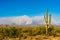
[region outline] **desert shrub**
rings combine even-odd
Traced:
[[[25,33],[29,32],[29,28],[22,28],[21,32],[24,33]]]
[[[49,29],[48,27],[48,35],[50,36],[54,34],[55,32],[54,31],[54,27],[50,27]]]
[[[54,32],[55,36],[60,36],[60,27],[55,27],[54,31],[55,33]]]
[[[3,30],[3,34],[6,38],[7,37],[9,36],[10,30],[8,28],[4,28]]]
[[[12,27],[8,27],[2,28],[1,26],[0,31],[0,36],[1,34],[2,38],[7,37],[13,38],[12,37],[14,38],[19,37],[19,38],[23,37],[26,38],[28,36],[32,36],[41,35],[45,35],[46,33],[46,28],[43,26],[30,27],[22,27],[16,28],[18,27],[10,26]],[[54,35],[52,36],[57,36],[57,32],[58,33],[60,34],[60,27],[50,27],[48,30],[48,32],[49,36]]]
[[[41,27],[41,29],[40,33],[42,34],[46,34],[46,28],[45,27]]]
[[[37,28],[33,28],[35,29],[31,32],[33,32],[32,35],[34,36],[39,35],[41,30],[40,31],[40,27],[35,27]]]
[[[59,33],[60,33],[60,27],[55,27],[56,32]]]
[[[14,38],[18,36],[18,31],[15,27],[11,27],[10,30],[10,36]]]

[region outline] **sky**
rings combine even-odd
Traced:
[[[51,14],[53,19],[59,23],[60,23],[60,0],[0,0],[0,21],[2,21],[3,18],[3,21],[7,20],[7,18],[9,19],[10,18],[10,20],[13,16],[15,18],[16,17],[21,18],[23,16],[22,20],[23,19],[24,19],[25,16],[28,16],[31,20],[31,18],[35,18],[37,15],[39,17],[44,16],[45,12],[46,14],[46,9],[48,9],[48,13]],[[5,23],[7,23],[6,21]],[[17,19],[16,18],[16,20],[17,20]],[[9,22],[10,22],[10,21],[9,20]],[[19,20],[19,22],[20,22],[20,21]],[[1,22],[1,23],[2,23],[3,22]],[[9,18],[8,18],[8,17],[9,17]]]

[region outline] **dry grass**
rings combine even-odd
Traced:
[[[52,37],[48,37],[44,38],[43,36],[35,36],[37,37],[32,37],[32,39],[27,38],[27,39],[24,40],[60,40],[60,37],[54,37],[50,36]]]
[[[23,40],[60,40],[60,37],[56,37],[50,36],[49,37],[43,36],[37,35],[39,36],[30,36],[25,39],[20,39]],[[6,38],[8,39],[3,39],[6,40],[19,40],[19,38]]]

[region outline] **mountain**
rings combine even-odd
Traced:
[[[36,16],[30,17],[26,15],[22,15],[24,16],[20,16],[10,17],[6,17],[0,18],[0,24],[4,24],[13,25],[34,25],[45,24],[44,20],[44,16]],[[53,17],[51,23],[53,25],[59,25],[60,25],[60,24],[58,24],[58,20],[57,22]]]

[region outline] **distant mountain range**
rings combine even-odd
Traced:
[[[38,25],[45,24],[44,20],[44,16],[36,16],[30,17],[26,15],[22,15],[24,16],[11,17],[6,17],[0,18],[0,24],[4,24],[11,25]],[[51,23],[51,24],[56,26],[59,25],[60,25],[59,22],[52,18]]]

